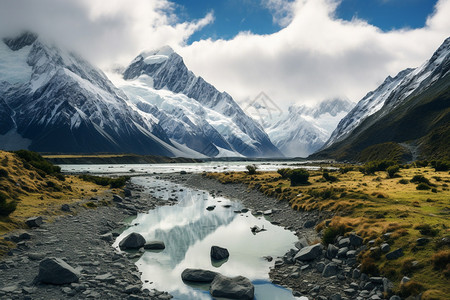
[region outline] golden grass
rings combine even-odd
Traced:
[[[84,181],[75,176],[65,176],[65,180],[60,180],[54,176],[39,174],[32,166],[27,168],[17,156],[8,152],[0,151],[0,169],[6,170],[8,176],[4,177],[0,177],[0,192],[4,193],[11,199],[17,201],[17,209],[7,217],[0,217],[0,236],[16,229],[26,228],[25,221],[27,218],[35,216],[44,216],[49,222],[57,215],[65,214],[61,210],[61,205],[79,202],[92,197],[105,195],[111,192],[108,188],[96,185],[92,183]],[[12,245],[0,237],[0,255]]]
[[[358,171],[351,171],[344,174],[333,172],[329,173],[338,177],[339,181],[332,183],[323,180],[321,171],[310,171],[309,185],[291,187],[288,179],[282,179],[277,172],[258,172],[254,175],[249,175],[243,172],[209,173],[205,175],[216,179],[223,183],[243,183],[281,201],[288,201],[294,210],[326,210],[335,213],[329,226],[342,227],[349,231],[354,231],[363,237],[365,241],[375,240],[375,246],[385,242],[381,237],[386,232],[392,233],[389,241],[392,250],[402,247],[405,254],[404,258],[413,259],[422,267],[413,269],[410,277],[423,285],[427,299],[447,299],[442,295],[450,295],[450,286],[444,272],[433,269],[431,258],[436,251],[448,250],[450,246],[438,244],[443,237],[450,235],[450,172],[436,172],[430,168],[401,169],[397,178],[388,178],[387,172],[378,172],[374,175],[364,175]],[[400,289],[398,283],[402,276],[401,271],[404,263],[402,259],[387,261],[383,254],[373,262],[383,275],[389,276],[397,284],[396,289]],[[400,184],[400,179],[410,180],[415,175],[424,175],[435,186],[436,192],[417,190],[414,183]],[[428,224],[435,236],[428,236],[430,242],[423,246],[416,245],[416,239],[424,236],[416,226]],[[318,231],[326,228],[325,221],[317,226]]]

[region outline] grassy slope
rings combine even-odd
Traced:
[[[426,295],[437,295],[434,299],[446,299],[446,295],[450,295],[450,287],[447,279],[441,271],[434,270],[431,261],[432,255],[436,252],[443,237],[449,235],[450,221],[449,222],[450,177],[449,172],[435,172],[430,168],[412,168],[399,171],[402,178],[387,179],[387,172],[378,172],[373,176],[365,176],[358,171],[352,171],[345,174],[332,173],[339,178],[339,182],[331,183],[323,181],[321,172],[311,172],[310,185],[291,187],[290,182],[274,172],[259,172],[255,175],[248,175],[242,172],[218,173],[208,173],[209,177],[215,178],[224,183],[242,182],[282,201],[289,201],[293,208],[299,210],[327,210],[335,213],[329,226],[342,226],[349,230],[355,231],[363,237],[366,242],[375,239],[377,246],[383,242],[381,235],[387,232],[393,232],[392,238],[388,241],[391,245],[391,250],[402,247],[406,256],[389,262],[382,256],[374,261],[383,275],[388,276],[397,284],[403,275],[407,275],[423,285],[423,289],[428,291]],[[419,174],[423,174],[436,186],[437,193],[429,191],[418,191],[414,183],[400,184],[399,180],[403,178],[408,180]],[[424,246],[416,246],[416,239],[423,235],[414,227],[428,223],[437,232],[436,236],[430,238],[431,242]],[[411,272],[404,266],[414,260],[418,261],[418,268]],[[325,229],[325,223],[320,223],[317,230]],[[369,254],[365,251],[359,259],[363,259]],[[438,249],[450,251],[448,245]]]
[[[65,176],[66,180],[62,181],[53,176],[48,175],[43,178],[33,167],[25,168],[24,163],[14,154],[8,152],[0,151],[0,169],[6,170],[9,176],[0,178],[0,191],[18,202],[17,208],[9,217],[0,217],[0,235],[4,234],[16,229],[22,228],[26,228],[24,221],[29,217],[41,215],[46,217],[51,220],[53,216],[64,213],[60,209],[62,204],[77,202],[83,199],[87,199],[95,195],[107,193],[107,188],[96,185],[92,183],[83,181],[74,176]],[[6,251],[10,245],[0,238],[0,253]]]

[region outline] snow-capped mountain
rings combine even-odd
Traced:
[[[321,148],[330,136],[331,132],[336,126],[340,119],[347,114],[354,105],[351,101],[336,99],[322,101],[316,107],[300,106],[290,106],[287,114],[283,115],[271,123],[268,123],[266,117],[266,131],[273,142],[287,157],[305,157]]]
[[[83,153],[96,152],[130,152],[144,154],[153,154],[173,156],[182,154],[172,143],[159,125],[145,120],[128,106],[126,96],[110,82],[102,72],[78,56],[42,42],[36,35],[28,32],[14,38],[5,38],[0,43],[0,144],[3,149],[27,148],[34,151]]]
[[[188,148],[207,156],[225,156],[282,157],[281,152],[274,146],[261,126],[243,112],[231,96],[224,92],[219,92],[216,88],[188,70],[181,57],[168,46],[156,50],[144,52],[137,56],[124,71],[122,79],[114,78],[114,82],[125,92],[129,99],[129,105],[145,119],[157,123],[163,128],[173,143],[178,146]]]
[[[408,68],[400,72],[393,78],[388,76],[380,86],[360,100],[353,110],[340,122],[325,145],[324,149],[341,140],[345,139],[361,123],[370,116],[383,109],[383,114],[387,114],[409,97],[416,95],[422,92],[439,79],[447,75],[443,70],[448,63],[450,47],[450,41],[448,38],[427,62],[415,69]]]
[[[407,69],[401,72],[395,78],[388,77],[380,87],[366,95],[348,115],[341,121],[324,148],[313,156],[317,157],[334,157],[340,159],[358,160],[364,150],[375,152],[371,146],[386,147],[395,145],[396,149],[403,148],[405,153],[404,157],[409,155],[411,160],[417,158],[417,153],[424,158],[450,157],[448,141],[450,140],[450,38],[447,38],[444,42],[435,52],[432,57],[421,66],[415,69]],[[385,147],[381,152],[389,153]]]

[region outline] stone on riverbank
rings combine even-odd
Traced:
[[[25,221],[26,225],[30,227],[30,228],[39,227],[43,224],[43,220],[41,216],[37,216],[39,217],[31,217],[29,218]]]
[[[322,245],[320,244],[317,244],[303,248],[295,255],[294,259],[297,260],[306,261],[313,260],[319,257],[322,253]]]
[[[212,271],[199,269],[188,269],[190,268],[186,269],[182,272],[181,277],[183,281],[198,282],[203,282],[207,283],[212,282],[218,273]]]
[[[248,278],[241,276],[234,277],[232,278],[217,274],[211,284],[210,292],[213,297],[222,297],[232,299],[254,299],[254,287]]]
[[[79,278],[79,272],[62,260],[58,258],[50,257],[51,258],[46,258],[40,262],[39,267],[39,272],[35,281],[50,284],[55,284],[57,285],[78,282]]]
[[[133,232],[134,233],[131,233],[126,237],[119,243],[119,246],[121,250],[134,249],[138,249],[144,246],[146,242],[144,238],[141,234]]]
[[[227,249],[217,246],[212,246],[211,248],[210,255],[212,259],[217,260],[223,260],[228,258],[229,257],[229,253]]]
[[[162,241],[158,241],[154,240],[156,241],[151,241],[147,242],[144,246],[144,249],[149,250],[161,250],[165,249],[165,243]]]

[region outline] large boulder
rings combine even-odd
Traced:
[[[335,258],[339,251],[339,249],[335,246],[333,244],[329,244],[327,249],[326,254],[327,258],[331,259]]]
[[[66,284],[76,282],[78,282],[80,276],[79,272],[72,267],[61,259],[52,257],[41,260],[39,267],[39,271],[36,281],[43,283],[60,285],[61,284]]]
[[[305,247],[309,246],[309,244],[306,238],[304,237],[300,238],[295,244],[295,247],[299,249],[305,248]]]
[[[212,259],[217,260],[223,260],[228,258],[229,257],[229,253],[227,249],[217,246],[212,246],[211,248],[210,255]]]
[[[350,245],[358,247],[362,245],[363,241],[363,238],[355,234],[351,234],[350,233],[349,238]]]
[[[183,271],[181,275],[182,279],[182,280],[186,281],[195,282],[203,282],[207,283],[212,282],[218,273],[212,271],[199,269],[192,269],[188,268]]]
[[[338,273],[339,269],[337,264],[333,262],[327,264],[323,270],[322,272],[322,276],[325,277],[330,277],[336,275]]]
[[[144,246],[146,242],[144,237],[141,234],[133,232],[134,233],[131,233],[123,239],[121,241],[119,244],[120,249],[124,250],[129,249],[138,249]]]
[[[297,260],[304,261],[308,261],[313,260],[319,257],[322,253],[322,245],[320,244],[316,244],[314,245],[302,248],[295,256],[294,259]]]
[[[241,276],[234,277],[232,278],[217,274],[211,284],[210,288],[210,292],[213,297],[220,297],[232,299],[254,299],[254,287],[248,278]]]

